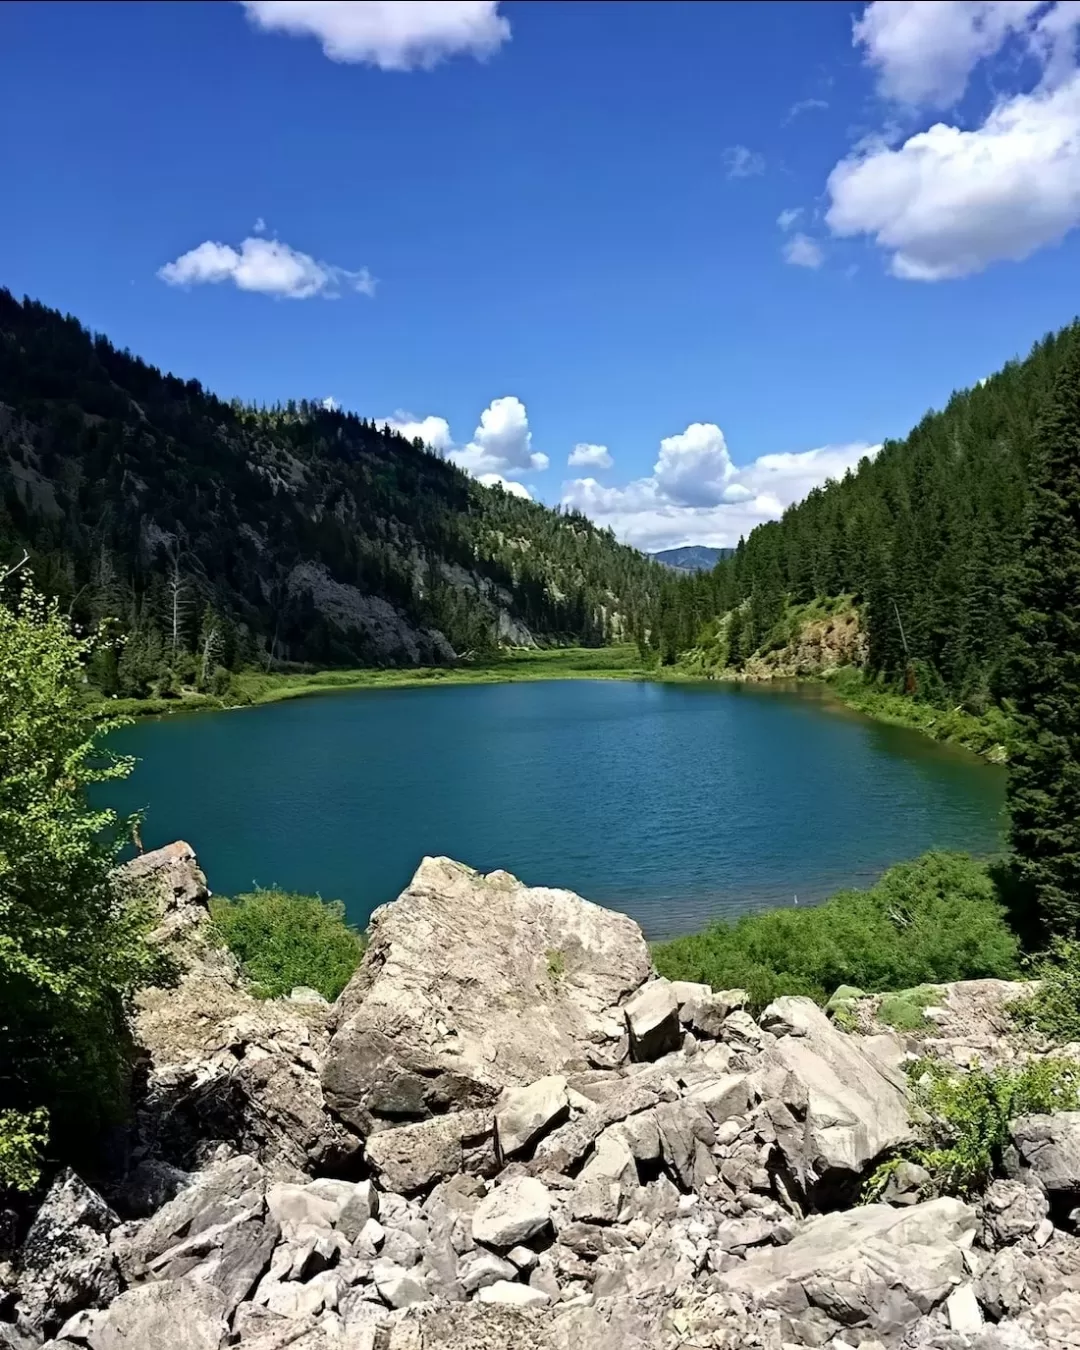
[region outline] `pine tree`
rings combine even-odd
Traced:
[[[1080,929],[1080,340],[1074,340],[1039,425],[1028,512],[1025,543],[1017,573],[1014,609],[1016,644],[1011,683],[1019,727],[1018,745],[1010,765],[1008,799],[1011,816],[1011,840],[1018,872],[1031,891],[1043,923],[1050,932],[1074,934]]]
[[[741,609],[737,607],[731,611],[729,618],[726,637],[727,641],[727,659],[726,664],[736,670],[741,670],[744,663],[744,617]]]

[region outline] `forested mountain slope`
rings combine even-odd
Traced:
[[[720,561],[733,555],[735,549],[727,548],[718,548],[700,545],[689,545],[651,553],[652,557],[672,568],[692,572],[711,569]]]
[[[955,394],[943,411],[928,414],[904,440],[887,442],[875,459],[862,461],[857,470],[813,492],[776,522],[757,527],[729,560],[707,574],[681,581],[678,603],[664,616],[665,648],[711,650],[713,664],[740,667],[752,652],[767,653],[790,642],[801,607],[828,597],[853,599],[861,621],[868,670],[888,684],[936,701],[962,702],[974,711],[1007,693],[1011,592],[1019,558],[1033,447],[1040,412],[1071,343],[1080,339],[1080,323],[1038,343],[1026,360],[1012,362],[971,390]]]
[[[37,584],[60,599],[82,623],[114,616],[129,638],[94,676],[107,689],[141,694],[169,679],[206,682],[214,668],[287,661],[350,665],[439,663],[504,642],[569,641],[594,645],[644,627],[669,572],[575,513],[562,513],[478,484],[443,459],[366,420],[307,401],[268,410],[224,403],[199,386],[163,373],[85,330],[76,320],[0,289],[0,563],[29,551]]]

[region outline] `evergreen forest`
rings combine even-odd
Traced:
[[[84,628],[110,618],[124,640],[98,650],[91,679],[108,695],[167,695],[181,684],[218,691],[231,671],[247,667],[436,665],[494,651],[500,643],[601,645],[644,630],[672,573],[574,512],[555,510],[477,483],[433,452],[367,420],[306,399],[267,409],[223,402],[192,381],[169,376],[88,331],[76,320],[0,289],[0,561],[11,565],[25,554],[35,582]]]
[[[759,526],[715,570],[685,579],[660,619],[666,660],[699,645],[720,644],[720,664],[738,669],[750,655],[785,642],[790,609],[824,597],[851,596],[857,606],[867,642],[867,674],[886,687],[946,706],[961,704],[976,714],[1010,695],[1014,677],[1012,644],[1027,517],[1035,474],[1040,418],[1080,330],[1075,324],[1039,342],[1026,359],[1014,361],[973,388],[954,395],[942,411],[929,413],[903,441],[886,441],[879,453],[839,480],[814,490],[776,522]]]

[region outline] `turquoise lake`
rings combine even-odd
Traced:
[[[1004,772],[970,755],[850,712],[814,686],[790,690],[748,686],[556,681],[335,693],[239,711],[142,722],[116,733],[113,744],[141,759],[130,781],[109,786],[108,800],[123,811],[146,810],[143,838],[148,849],[181,837],[194,845],[213,891],[231,895],[260,883],[341,898],[358,925],[405,886],[422,854],[446,854],[484,870],[504,868],[531,884],[561,886],[633,915],[652,939],[693,930],[713,919],[765,906],[813,902],[845,886],[869,884],[887,866],[939,845],[989,855],[1002,845]]]

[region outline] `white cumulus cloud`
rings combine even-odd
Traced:
[[[338,62],[369,64],[388,71],[429,69],[451,56],[464,53],[484,60],[510,38],[510,22],[498,13],[498,0],[241,0],[250,22],[262,29],[318,38],[327,57]]]
[[[854,43],[862,48],[867,62],[877,70],[879,90],[885,96],[908,104],[947,108],[959,100],[977,63],[999,51],[1011,34],[1025,31],[1044,0],[874,0],[854,23]]]
[[[662,439],[660,453],[653,470],[653,479],[659,493],[673,505],[694,507],[715,505],[723,499],[724,492],[735,473],[723,433],[716,424],[692,423],[683,433]]]
[[[545,470],[549,464],[548,455],[532,450],[532,438],[525,405],[513,395],[494,399],[484,411],[469,444],[450,451],[449,458],[474,476]]]
[[[796,224],[803,214],[803,207],[795,207],[783,210],[777,217],[777,225],[784,231],[788,231]]]
[[[391,418],[385,419],[385,424],[389,429],[398,433],[411,442],[418,438],[433,449],[441,453],[448,451],[454,445],[447,419],[435,416],[416,418],[413,414],[400,410]]]
[[[1000,260],[1021,260],[1042,246],[1060,241],[1080,220],[1080,75],[1074,72],[1063,84],[1004,99],[974,131],[939,123],[914,135],[896,149],[882,146],[843,159],[829,175],[827,224],[836,235],[868,234],[890,254],[890,270],[899,277],[930,282],[973,274]]]
[[[525,485],[517,481],[505,479],[497,473],[489,472],[480,475],[477,481],[485,487],[499,487],[510,494],[528,500],[533,500],[531,492]]]
[[[320,261],[275,239],[251,236],[243,240],[239,248],[208,240],[161,267],[156,275],[169,285],[182,287],[230,282],[242,290],[295,299],[306,299],[314,296],[335,297],[348,290],[371,296],[375,293],[376,281],[365,267],[355,271]]]
[[[805,233],[797,232],[785,242],[782,251],[784,259],[788,264],[811,269],[818,269],[824,261],[824,253],[820,244]]]
[[[722,431],[714,424],[694,423],[681,434],[663,439],[652,474],[619,487],[606,487],[590,476],[564,483],[562,502],[585,513],[602,526],[610,526],[619,538],[647,551],[693,543],[722,547],[734,545],[757,524],[780,517],[784,509],[830,478],[839,478],[865,456],[873,456],[880,447],[863,443],[824,447],[800,453],[765,455],[741,469],[732,463]]]
[[[447,418],[431,415],[420,417],[400,409],[392,417],[380,419],[384,425],[411,440],[420,439],[432,449],[445,456],[486,486],[498,486],[515,495],[531,499],[533,493],[518,479],[525,473],[546,471],[550,462],[547,455],[532,448],[532,437],[525,405],[513,395],[494,399],[483,412],[471,440],[463,445],[455,442]]]
[[[340,403],[332,396],[329,395],[321,400],[321,405],[324,410],[329,411],[337,411],[340,407]]]
[[[577,443],[569,456],[567,462],[569,467],[594,467],[600,469],[610,469],[614,461],[606,446],[587,443]]]

